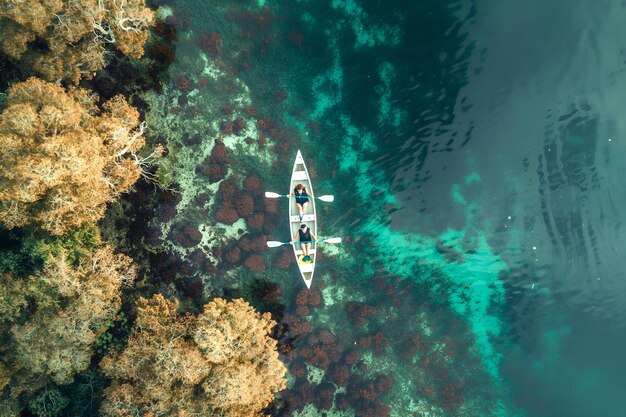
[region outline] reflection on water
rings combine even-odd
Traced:
[[[624,188],[618,178],[624,167],[624,128],[619,108],[623,105],[624,66],[623,57],[625,9],[620,2],[526,2],[522,3],[479,1],[468,32],[477,45],[469,66],[476,69],[458,95],[453,131],[462,135],[471,126],[472,139],[452,156],[413,151],[412,157],[421,161],[416,171],[429,174],[428,184],[414,183],[411,191],[401,194],[405,209],[395,213],[399,227],[408,228],[403,218],[417,204],[435,231],[452,226],[461,214],[451,205],[450,184],[461,181],[467,170],[476,170],[484,181],[474,194],[481,207],[476,221],[496,252],[505,260],[510,270],[501,277],[506,285],[507,334],[513,344],[502,350],[509,355],[503,366],[515,399],[533,415],[624,415],[618,406],[616,367],[625,372],[626,363],[612,346],[624,344],[626,282],[623,278],[623,220]],[[424,233],[419,224],[408,229],[416,233]],[[416,202],[415,194],[424,189],[424,197]],[[552,19],[558,13],[559,25]]]

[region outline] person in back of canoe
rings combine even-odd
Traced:
[[[296,202],[296,206],[298,210],[299,216],[300,221],[302,221],[304,211],[309,202],[309,197],[313,197],[313,195],[308,193],[305,186],[302,184],[297,184],[296,186],[290,195],[295,197]]]
[[[301,261],[307,262],[311,262],[311,259],[309,255],[310,246],[312,241],[317,242],[317,238],[306,224],[302,223],[299,228],[294,235],[293,240],[289,243],[293,244],[296,240],[299,242],[304,255]]]

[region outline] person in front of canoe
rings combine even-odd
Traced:
[[[302,259],[303,262],[310,262],[312,261],[309,255],[310,246],[312,241],[317,242],[317,238],[306,224],[302,223],[299,228],[294,235],[293,240],[289,243],[293,244],[297,240],[300,244],[301,248],[304,255]]]
[[[302,221],[304,211],[309,202],[309,198],[314,196],[308,193],[306,187],[301,183],[296,185],[290,196],[295,197],[296,202],[296,206],[298,210],[299,216],[300,221]]]

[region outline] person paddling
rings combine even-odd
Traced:
[[[313,195],[308,193],[304,185],[300,183],[296,185],[296,186],[290,195],[295,197],[296,202],[296,206],[298,210],[299,216],[299,220],[302,221],[304,212],[309,202],[309,197],[313,197]]]
[[[306,224],[302,223],[299,228],[294,235],[293,240],[289,243],[294,244],[295,240],[299,241],[302,250],[304,255],[302,259],[303,262],[310,262],[311,260],[309,253],[311,242],[313,241],[317,242],[317,238]]]

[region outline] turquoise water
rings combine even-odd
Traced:
[[[626,6],[620,1],[422,1],[418,2],[358,0],[226,1],[209,5],[201,1],[183,0],[161,6],[160,13],[179,28],[175,61],[170,70],[172,82],[161,94],[148,97],[150,131],[168,144],[170,175],[182,192],[174,215],[161,206],[161,237],[169,251],[194,260],[190,274],[203,281],[206,294],[247,295],[278,320],[282,355],[291,370],[289,389],[280,394],[273,415],[324,415],[596,417],[626,416],[623,406],[626,293],[624,249],[626,138],[623,110],[626,99]],[[334,204],[317,202],[321,237],[344,236],[342,246],[322,248],[311,298],[299,293],[303,286],[287,248],[266,250],[249,243],[255,239],[288,240],[285,207],[271,205],[253,191],[256,212],[263,213],[262,226],[250,216],[226,226],[215,219],[224,201],[203,166],[227,165],[226,178],[239,184],[252,174],[262,179],[262,189],[284,193],[296,149],[301,150],[310,169],[316,194],[335,194]],[[214,156],[216,139],[230,149],[227,163]],[[176,236],[193,226],[202,236],[190,243]],[[204,30],[220,38],[202,49],[199,40]],[[195,86],[186,93],[175,80],[187,75]]]

